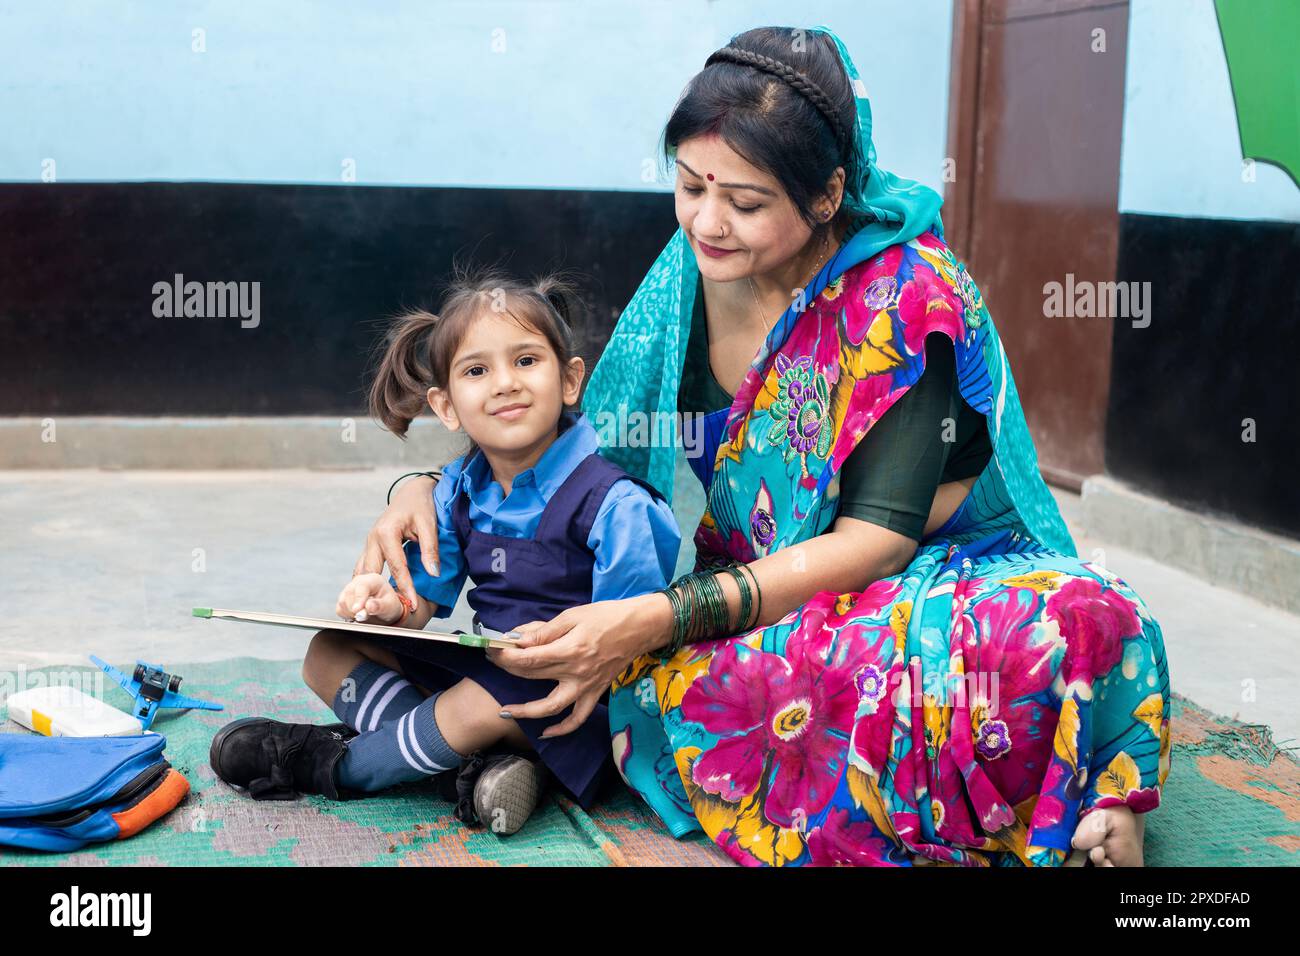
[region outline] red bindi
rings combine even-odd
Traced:
[[[714,181],[715,176],[711,173],[707,173],[709,174],[706,174],[706,178],[710,181]]]

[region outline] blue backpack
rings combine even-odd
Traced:
[[[163,758],[166,737],[152,732],[134,736],[82,738],[0,733],[0,844],[51,851],[75,850],[87,844],[128,838],[171,811],[189,792],[189,782]]]

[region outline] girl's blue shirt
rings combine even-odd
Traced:
[[[434,618],[449,617],[463,587],[468,572],[452,516],[452,504],[463,490],[469,498],[468,516],[473,529],[486,533],[519,538],[532,538],[547,502],[579,463],[599,447],[596,433],[585,415],[565,411],[560,422],[561,431],[534,466],[516,475],[508,496],[494,479],[485,456],[478,450],[466,464],[464,455],[445,467],[434,490],[440,574],[431,576],[422,563],[418,542],[406,542],[405,549],[414,588],[423,598],[437,605]],[[665,587],[671,581],[682,537],[671,507],[635,482],[624,478],[613,482],[596,516],[586,543],[595,557],[591,600],[598,601],[634,596]]]

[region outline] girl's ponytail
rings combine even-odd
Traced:
[[[390,330],[385,351],[374,375],[369,394],[369,412],[390,431],[404,438],[411,422],[425,409],[427,390],[436,383],[432,363],[431,348],[440,319],[437,315],[421,310],[400,316]]]
[[[550,273],[537,279],[534,286],[536,293],[545,299],[562,321],[556,326],[551,322],[552,328],[545,329],[546,333],[558,337],[563,343],[552,343],[562,362],[567,363],[568,358],[576,353],[575,332],[582,324],[583,302],[576,283],[562,273]]]

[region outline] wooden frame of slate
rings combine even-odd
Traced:
[[[516,646],[516,641],[494,633],[477,634],[465,633],[460,634],[383,625],[294,616],[272,613],[210,608],[193,608],[192,615],[197,618],[235,620],[243,622],[315,630],[336,630],[420,640],[428,640],[482,648],[492,647],[507,648]]]

